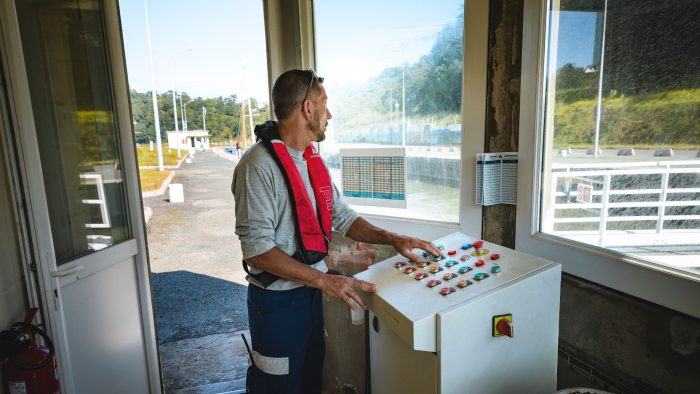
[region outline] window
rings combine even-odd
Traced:
[[[700,127],[700,25],[696,19],[700,8],[697,2],[615,1],[596,0],[579,2],[563,1],[548,14],[550,19],[546,105],[544,164],[540,224],[542,232],[629,255],[700,275]]]
[[[329,108],[333,116],[320,150],[329,165],[333,179],[347,199],[361,212],[389,216],[457,223],[459,219],[460,171],[460,149],[462,130],[462,89],[464,10],[463,1],[425,2],[416,1],[356,2],[315,1],[316,56],[319,74],[325,78],[324,84],[329,96]],[[362,29],[357,28],[357,20],[362,20]]]
[[[108,63],[105,33],[100,2],[45,2],[39,7],[35,1],[17,1],[17,6],[30,90],[40,152],[54,247],[58,264],[64,264],[76,258],[131,238],[118,133]]]
[[[643,1],[550,1],[528,0],[525,4],[525,26],[542,26],[547,28],[524,30],[520,139],[520,152],[536,152],[524,155],[519,172],[520,179],[534,181],[519,183],[519,206],[516,242],[517,249],[561,262],[564,271],[700,318],[700,306],[696,301],[700,295],[700,160],[698,152],[700,147],[700,42],[699,5],[692,1],[665,2]]]

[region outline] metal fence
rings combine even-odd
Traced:
[[[543,232],[601,246],[663,245],[700,243],[700,160],[683,161],[657,161],[610,163],[584,163],[578,164],[554,163],[547,184],[551,188],[543,208]]]

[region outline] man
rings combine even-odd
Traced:
[[[436,255],[441,253],[429,242],[395,234],[377,228],[358,216],[341,198],[312,143],[323,141],[328,120],[332,117],[327,107],[327,95],[321,79],[311,70],[289,70],[277,78],[272,91],[272,100],[277,122],[269,121],[254,128],[259,141],[248,149],[235,169],[232,185],[236,209],[236,233],[240,238],[245,268],[248,273],[248,307],[253,363],[248,372],[247,384],[249,393],[320,393],[324,348],[324,330],[321,292],[340,299],[353,309],[366,307],[358,295],[358,291],[377,292],[376,285],[349,277],[327,274],[323,258],[327,253],[332,228],[357,241],[391,245],[399,252],[416,262],[420,259],[410,249],[420,248]]]

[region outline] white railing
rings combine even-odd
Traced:
[[[545,232],[601,246],[700,244],[700,215],[690,214],[667,214],[667,207],[700,207],[700,187],[685,187],[678,181],[668,182],[677,174],[700,174],[700,160],[683,161],[665,161],[590,163],[576,164],[554,163],[552,169],[549,196],[543,210],[543,228]],[[655,222],[655,226],[641,226],[637,229],[611,230],[608,225],[612,222]],[[611,209],[639,208],[650,211],[656,207],[656,214],[626,215],[611,215]],[[669,229],[665,226],[670,221],[699,221],[688,228]],[[654,176],[621,185],[614,183],[615,178],[641,176]],[[587,185],[591,198],[582,200],[577,193],[579,184]],[[640,201],[616,201],[616,196],[639,196]],[[555,229],[557,224],[571,224],[567,230]],[[597,229],[593,230],[587,223],[597,223]],[[575,227],[586,227],[586,229],[575,229]]]

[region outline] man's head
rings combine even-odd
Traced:
[[[274,111],[278,121],[284,121],[299,113],[306,122],[314,136],[313,140],[322,141],[325,137],[325,131],[327,122],[331,115],[326,106],[327,100],[325,89],[322,85],[323,78],[317,76],[313,70],[288,70],[279,76],[273,87],[272,96]]]

